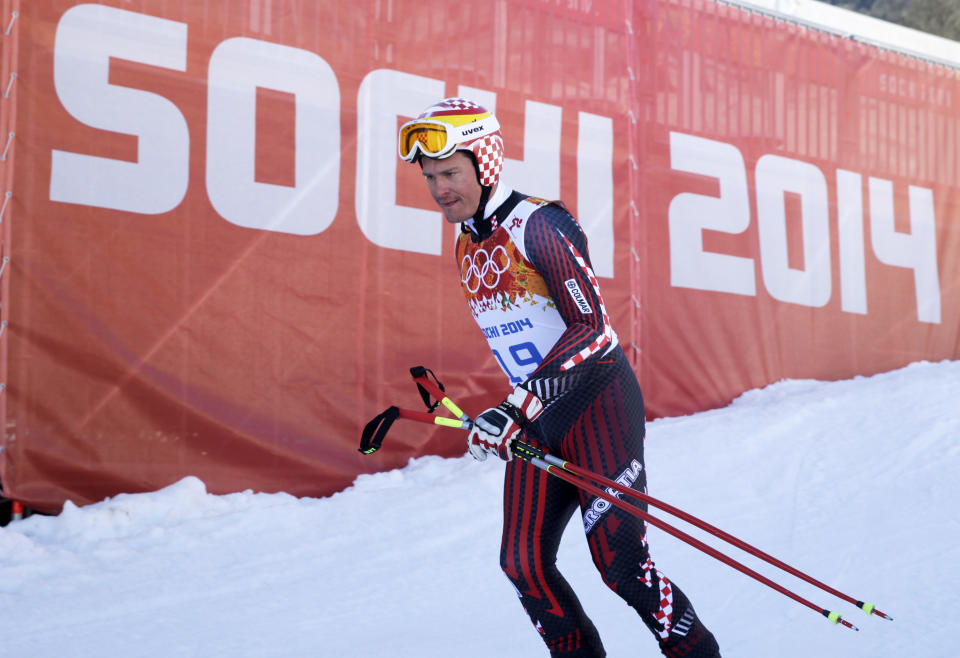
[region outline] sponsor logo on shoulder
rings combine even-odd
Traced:
[[[565,285],[572,298],[582,314],[592,314],[593,312],[588,302],[582,292],[576,280],[570,279],[565,281]]]

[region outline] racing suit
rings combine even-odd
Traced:
[[[485,208],[496,208],[486,219],[464,221],[455,249],[463,290],[471,311],[510,382],[538,396],[545,410],[525,428],[525,439],[551,453],[643,492],[647,483],[643,457],[644,407],[640,386],[617,340],[590,264],[585,235],[576,220],[561,204],[523,195],[500,185]],[[592,558],[606,585],[633,607],[656,638],[664,655],[710,658],[720,655],[717,644],[682,591],[655,566],[649,554],[643,521],[518,458],[506,464],[503,499],[504,522],[501,546],[501,567],[513,584],[528,615],[553,656],[605,656],[597,630],[555,564],[561,535],[575,509],[579,507]]]

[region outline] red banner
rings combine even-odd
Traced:
[[[4,10],[18,13],[3,48],[3,75],[17,73],[3,103],[3,125],[16,135],[4,168],[11,201],[0,221],[11,230],[9,270],[4,275],[7,423],[0,464],[4,493],[42,510],[163,486],[192,473],[215,493],[247,489],[319,496],[341,489],[362,472],[395,467],[420,454],[462,455],[465,444],[457,432],[396,424],[382,452],[365,458],[356,451],[363,423],[391,404],[414,408],[420,402],[407,370],[421,363],[435,370],[468,413],[502,398],[508,385],[463,302],[453,255],[453,231],[432,203],[418,170],[397,160],[397,126],[440,97],[466,95],[496,112],[506,137],[505,181],[523,192],[563,200],[584,225],[609,312],[642,381],[650,416],[682,414],[722,405],[743,391],[786,378],[840,378],[960,355],[960,119],[960,77],[953,70],[706,0],[647,0],[629,3],[509,1],[494,3],[303,3],[286,0],[127,1],[5,0]]]

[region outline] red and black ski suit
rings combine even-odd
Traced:
[[[585,235],[577,222],[562,205],[512,192],[487,220],[465,222],[456,250],[463,289],[473,314],[510,381],[537,395],[545,405],[544,412],[526,427],[526,439],[563,458],[641,491],[647,485],[643,459],[644,407],[640,387],[612,329],[588,255]],[[665,655],[710,658],[720,655],[713,635],[704,627],[684,593],[654,565],[648,550],[643,521],[518,458],[506,464],[501,564],[552,656],[605,656],[598,632],[555,564],[561,535],[578,505],[593,560],[605,583],[636,610]]]

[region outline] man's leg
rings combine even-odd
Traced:
[[[720,658],[719,650],[715,639],[702,623],[685,594],[656,567],[650,556],[645,535],[645,523],[635,516],[581,491],[579,495],[585,530],[594,562],[606,584],[637,611],[644,623],[656,637],[663,655],[692,658]],[[566,458],[588,469],[640,491],[646,490],[646,474],[643,459],[644,416],[642,398],[633,373],[624,370],[621,375],[610,380],[564,436],[562,450]]]
[[[605,654],[597,630],[585,613],[575,594],[556,566],[556,556],[561,536],[577,505],[577,490],[571,485],[519,459],[514,459],[506,465],[504,488],[504,524],[501,549],[501,567],[514,586],[524,608],[552,655],[570,658],[602,658]]]
[[[631,515],[621,516],[620,510],[613,510],[588,533],[588,542],[594,562],[606,584],[637,611],[644,623],[657,639],[662,653],[668,657],[705,658],[719,658],[720,654],[716,640],[700,619],[689,600],[681,589],[658,569],[650,556],[646,539],[641,535],[643,523]]]

